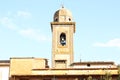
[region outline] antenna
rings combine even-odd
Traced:
[[[82,58],[80,53],[80,62],[82,62]]]

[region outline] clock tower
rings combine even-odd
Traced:
[[[70,64],[73,63],[73,60],[74,56],[73,58],[74,53],[73,46],[73,35],[75,32],[75,22],[73,22],[73,20],[71,12],[63,7],[62,8],[55,12],[53,22],[51,22],[52,38],[52,68],[69,68]]]

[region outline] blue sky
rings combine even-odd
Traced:
[[[74,61],[80,61],[80,59],[83,61],[113,61],[117,64],[120,64],[120,4],[120,0],[0,0],[0,60],[8,59],[11,57],[35,57],[48,58],[50,63],[51,61],[51,48],[52,44],[51,42],[52,36],[50,24],[53,20],[53,16],[55,12],[56,11],[61,8],[61,4],[64,4],[64,7],[68,9],[72,12],[74,20],[76,23],[76,32],[74,35]]]

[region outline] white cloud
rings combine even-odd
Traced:
[[[24,18],[28,18],[32,16],[31,15],[29,12],[21,11],[17,11],[19,12],[15,12],[15,14],[13,14],[10,12],[8,13],[8,17],[4,17],[0,19],[0,26],[6,27],[8,29],[13,30],[20,34],[21,35],[30,39],[32,39],[38,41],[50,41],[51,40],[50,37],[47,36],[42,34],[41,33],[39,30],[35,29],[19,29],[22,27],[18,27],[20,26],[16,23],[19,23],[19,19],[20,17]],[[26,24],[25,26],[27,26]]]
[[[109,40],[108,42],[104,43],[98,42],[94,44],[93,45],[93,46],[98,47],[120,47],[120,38],[116,38],[116,39]]]
[[[43,35],[39,33],[41,32],[36,29],[27,29],[25,30],[20,30],[19,33],[20,34],[23,36],[33,39],[39,41],[49,41],[50,39],[50,38],[44,35]]]
[[[8,28],[8,29],[11,29],[11,30],[17,30],[18,27],[17,27],[17,24],[15,22],[19,22],[19,19],[20,17],[23,17],[23,18],[30,18],[31,17],[31,13],[27,12],[27,11],[17,11],[17,12],[15,12],[15,14],[12,14],[12,12],[8,12],[8,14],[7,17],[3,17],[0,19],[0,25],[1,25]],[[14,21],[16,21],[14,22]]]
[[[13,23],[12,19],[11,19],[7,17],[4,17],[0,19],[0,23],[1,25],[6,27],[12,30],[16,30],[16,24]]]
[[[30,12],[24,11],[18,11],[17,14],[17,16],[26,18],[30,18],[32,16]]]

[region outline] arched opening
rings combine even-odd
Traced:
[[[58,18],[57,17],[53,20],[56,22],[58,22]]]
[[[62,46],[66,45],[66,34],[65,33],[61,33],[60,36],[60,43]]]
[[[69,21],[71,21],[71,18],[69,18]]]

